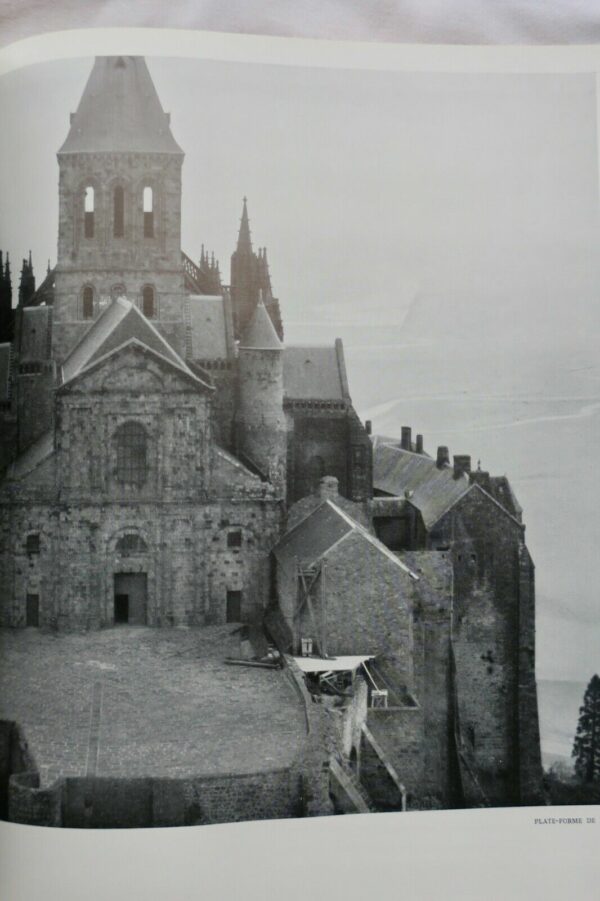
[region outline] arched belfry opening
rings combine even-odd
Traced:
[[[146,186],[143,190],[143,207],[144,237],[146,238],[154,238],[154,196],[152,187]]]
[[[85,188],[84,193],[84,234],[85,238],[93,238],[95,231],[95,192],[94,187],[90,185]]]
[[[113,196],[113,236],[117,238],[123,237],[125,232],[125,193],[122,185],[118,185],[114,187]]]

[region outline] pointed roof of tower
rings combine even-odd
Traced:
[[[170,129],[169,116],[163,110],[149,72],[143,57],[126,56],[114,57],[97,57],[82,96],[76,113],[71,115],[71,126],[66,140],[60,149],[58,154],[105,151],[183,154],[182,150],[174,139]]]
[[[251,235],[249,225],[249,220],[247,208],[247,198],[243,197],[243,208],[238,237],[237,251],[243,251],[252,252]]]
[[[282,350],[283,346],[278,336],[270,316],[265,307],[261,297],[256,307],[253,315],[240,341],[240,347],[261,350]]]

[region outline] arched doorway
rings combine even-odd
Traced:
[[[135,531],[127,531],[119,536],[115,544],[115,568],[113,572],[113,601],[112,618],[115,625],[148,625],[148,571],[147,561],[148,547],[141,535]]]

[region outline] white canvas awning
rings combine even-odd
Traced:
[[[306,673],[332,672],[347,671],[354,671],[364,662],[374,658],[372,655],[356,655],[354,656],[342,656],[335,658],[295,657],[293,658],[301,670]]]

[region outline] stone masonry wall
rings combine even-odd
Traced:
[[[520,633],[519,628],[519,552],[523,539],[523,528],[479,489],[472,489],[436,527],[451,541],[451,554],[455,575],[455,593],[453,639],[456,663],[456,682],[462,738],[469,747],[479,780],[489,802],[496,805],[518,803],[519,753],[517,726]]]
[[[53,358],[60,363],[86,331],[91,322],[83,319],[82,294],[85,284],[94,289],[95,317],[100,312],[104,298],[108,298],[114,286],[121,286],[129,299],[140,303],[143,285],[151,285],[155,291],[158,327],[181,355],[185,354],[185,332],[183,312],[183,276],[180,235],[181,201],[181,156],[167,154],[67,154],[60,156],[58,261],[56,273],[53,333]],[[125,231],[123,237],[114,237],[112,226],[112,199],[115,185],[122,185],[125,191]],[[153,187],[155,237],[144,237],[142,199],[144,186]],[[84,232],[84,193],[87,186],[94,188],[94,237],[86,238]]]

